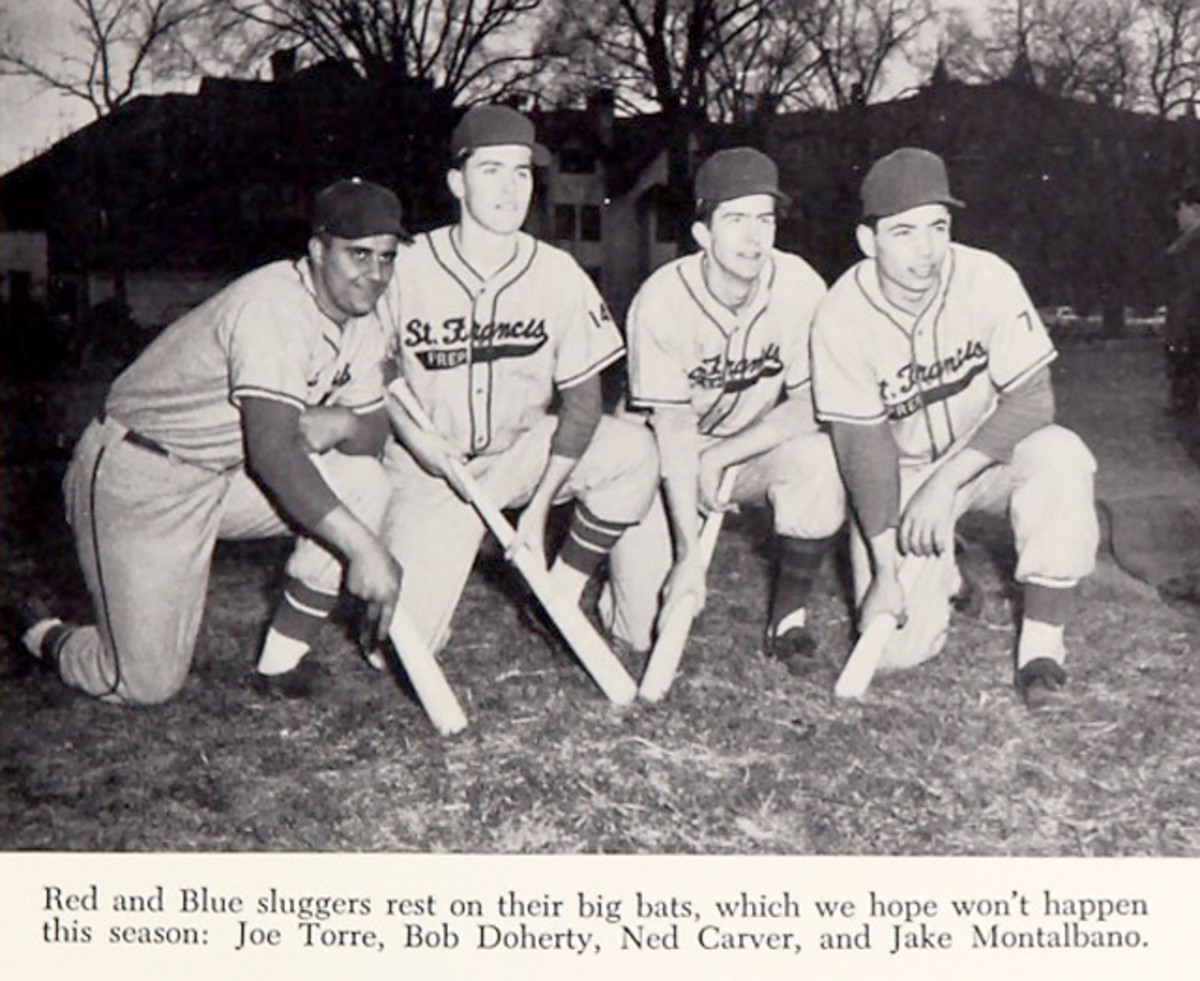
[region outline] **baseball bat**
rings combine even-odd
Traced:
[[[631,703],[637,695],[637,687],[619,660],[576,603],[557,595],[543,561],[525,548],[517,550],[511,559],[567,643],[607,697],[614,703],[623,705]],[[462,463],[452,459],[450,466],[452,475],[467,494],[470,502],[502,547],[507,550],[515,537],[515,530],[498,506],[491,502],[474,477]],[[389,390],[418,426],[431,435],[437,434],[432,422],[403,380],[398,379],[389,386]]]
[[[690,594],[681,599],[666,619],[651,651],[638,691],[642,698],[654,702],[664,697],[674,680],[692,624],[697,612],[695,596]],[[700,532],[698,544],[701,560],[706,571],[711,561],[726,511],[713,511],[706,515]],[[732,466],[724,470],[718,491],[718,499],[725,502],[731,495],[740,467]]]
[[[461,731],[468,725],[466,716],[435,658],[405,611],[397,605],[389,629],[389,637],[421,703],[434,726],[443,735],[451,735]]]
[[[865,627],[845,663],[834,688],[834,695],[840,698],[861,698],[867,691],[885,649],[898,626],[897,618],[889,613],[883,613],[873,618]]]

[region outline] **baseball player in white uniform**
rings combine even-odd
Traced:
[[[614,634],[637,648],[649,647],[657,615],[663,623],[671,607],[690,593],[702,609],[706,593],[705,570],[698,549],[700,513],[729,509],[740,504],[770,504],[773,512],[779,562],[763,646],[796,674],[814,665],[815,644],[807,626],[807,602],[815,576],[844,520],[844,494],[830,440],[817,426],[811,404],[808,347],[811,318],[826,289],[823,280],[802,258],[774,249],[777,207],[782,199],[775,162],[755,149],[741,146],[712,154],[698,169],[694,187],[698,216],[692,231],[701,251],[661,266],[638,290],[628,316],[630,406],[645,411],[659,447],[665,507],[659,497],[646,518],[620,541],[613,554]],[[729,500],[718,500],[718,487],[727,468],[739,467]]]
[[[400,203],[389,190],[357,179],[337,182],[318,194],[307,255],[295,261],[277,261],[250,272],[171,325],[114,381],[101,418],[91,423],[78,443],[64,483],[68,515],[97,618],[95,626],[66,625],[36,604],[23,638],[30,651],[55,666],[64,682],[104,700],[133,704],[160,703],[179,691],[188,673],[203,612],[214,543],[219,539],[249,539],[302,533],[287,564],[284,592],[260,653],[254,686],[268,696],[297,697],[312,691],[313,659],[303,660],[343,586],[365,602],[377,633],[387,631],[402,574],[378,535],[390,492],[378,457],[389,429],[383,401],[384,335],[374,308],[390,276],[402,230]]]
[[[951,242],[952,209],[963,206],[950,193],[944,162],[926,149],[901,148],[876,162],[863,181],[858,243],[866,257],[837,280],[818,310],[811,343],[817,417],[829,423],[857,525],[852,544],[852,563],[862,626],[886,611],[902,623],[884,654],[883,666],[906,667],[938,654],[945,643],[951,600],[961,586],[954,555],[954,527],[961,514],[976,509],[1008,516],[1014,532],[1017,557],[1016,578],[1023,588],[1023,613],[1017,647],[1015,685],[1030,708],[1057,700],[1065,682],[1063,633],[1077,583],[1093,570],[1098,537],[1093,489],[1094,457],[1076,434],[1056,424],[1049,366],[1056,352],[1015,270],[995,255]]]
[[[429,434],[393,399],[388,400],[397,440],[390,443],[383,458],[394,488],[394,518],[388,522],[387,539],[406,573],[400,601],[434,651],[448,640],[453,615],[483,536],[483,523],[451,476],[451,459],[464,463],[495,506],[523,508],[509,554],[526,547],[544,561],[546,521],[553,503],[575,500],[568,535],[550,570],[555,590],[577,602],[586,583],[624,530],[644,516],[657,485],[658,467],[654,442],[644,427],[601,414],[600,372],[623,356],[623,341],[593,282],[571,256],[521,231],[533,191],[533,168],[549,159],[527,118],[506,106],[479,106],[468,111],[452,133],[452,162],[446,180],[459,205],[459,221],[420,236],[403,251],[380,309],[392,331],[399,383],[407,386],[435,427]]]

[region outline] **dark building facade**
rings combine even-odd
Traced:
[[[118,303],[143,324],[158,327],[248,267],[303,248],[311,193],[331,179],[356,174],[395,187],[416,230],[448,220],[454,209],[444,181],[449,134],[458,112],[436,90],[406,81],[365,81],[345,66],[326,63],[298,73],[281,57],[273,81],[205,79],[197,93],[141,97],[69,137],[0,179],[0,235],[21,245],[4,251],[37,271],[5,270],[10,282],[45,279],[31,290],[54,315],[79,325],[98,304]],[[713,146],[744,141],[760,144],[780,163],[784,187],[794,199],[780,226],[780,245],[802,253],[830,278],[857,258],[853,235],[860,179],[872,160],[899,145],[922,145],[946,157],[956,193],[969,204],[956,221],[958,238],[1000,252],[1018,267],[1038,304],[1071,304],[1084,311],[1161,303],[1162,251],[1173,232],[1166,190],[1196,163],[1198,121],[1166,123],[1152,117],[1053,98],[1020,81],[970,87],[939,74],[912,98],[844,110],[780,116],[757,138],[715,127],[699,134],[697,156]],[[676,242],[669,209],[660,117],[615,118],[611,96],[601,91],[584,108],[535,113],[543,139],[555,153],[555,164],[541,175],[530,230],[574,253],[620,315],[643,277],[691,243]],[[44,257],[30,261],[30,242],[44,241]]]

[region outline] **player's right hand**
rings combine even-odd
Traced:
[[[407,434],[404,444],[423,469],[432,475],[445,479],[464,502],[470,500],[469,494],[458,478],[456,472],[458,468],[466,465],[466,458],[439,434],[422,431]]]
[[[398,601],[403,575],[401,568],[381,542],[371,538],[347,558],[346,588],[353,595],[362,600],[365,606],[362,642],[367,649],[385,640],[389,632],[393,614]]]
[[[706,601],[706,572],[701,559],[697,556],[677,561],[669,573],[663,589],[663,599],[658,618],[659,628],[669,620],[674,609],[688,595],[695,597],[695,613],[699,613],[704,608]]]
[[[874,577],[863,599],[859,613],[859,627],[863,628],[878,616],[886,613],[893,616],[899,626],[903,626],[907,619],[907,600],[898,578],[894,575],[882,574]]]

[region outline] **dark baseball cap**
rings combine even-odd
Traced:
[[[401,203],[395,194],[383,186],[355,177],[334,182],[319,192],[314,201],[312,227],[313,234],[322,233],[351,240],[386,234],[395,235],[407,241],[410,237],[403,225]]]
[[[451,139],[451,156],[455,161],[465,152],[488,146],[507,145],[528,146],[532,151],[534,165],[545,166],[550,163],[551,155],[547,148],[536,141],[535,127],[528,118],[516,110],[504,105],[486,105],[473,107],[466,112],[453,131]]]
[[[875,162],[861,184],[862,219],[884,218],[923,205],[937,203],[964,208],[964,203],[951,195],[945,164],[937,154],[921,148],[904,147],[890,153]]]
[[[694,182],[694,194],[697,199],[715,205],[724,201],[754,194],[770,194],[783,203],[789,199],[779,189],[778,169],[774,161],[758,150],[748,147],[736,147],[718,151],[706,159],[697,170]]]

